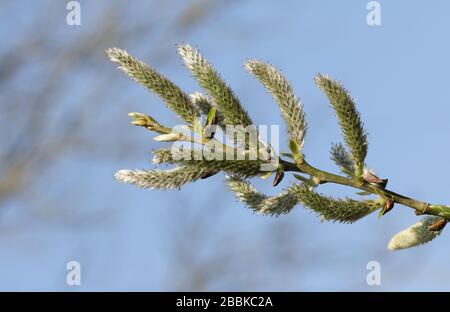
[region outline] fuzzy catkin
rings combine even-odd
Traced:
[[[130,183],[142,188],[165,190],[170,189],[175,189],[179,188],[185,184],[191,182],[193,182],[199,179],[208,172],[208,168],[199,168],[195,166],[180,166],[175,168],[167,170],[161,170],[157,169],[151,170],[119,170],[114,177],[119,181],[123,183]]]
[[[235,176],[227,178],[229,188],[234,192],[236,197],[257,213],[273,215],[278,215],[290,212],[298,202],[297,197],[293,190],[289,188],[275,196],[268,196],[259,192],[246,180]]]
[[[306,117],[300,99],[295,94],[292,86],[289,82],[278,69],[271,65],[257,60],[251,60],[246,63],[245,67],[250,73],[254,74],[259,81],[270,91],[277,102],[280,108],[282,115],[286,122],[292,139],[302,148],[303,147],[307,126]]]
[[[187,68],[191,70],[194,76],[202,87],[205,89],[212,98],[217,106],[219,112],[223,115],[225,124],[230,125],[241,125],[245,127],[252,124],[252,121],[248,114],[242,106],[240,102],[231,89],[220,76],[207,60],[200,54],[198,50],[186,44],[178,46],[178,51],[182,58]]]
[[[340,167],[344,174],[353,174],[355,170],[354,166],[354,162],[351,156],[342,144],[338,143],[337,144],[333,144],[331,150],[331,155],[330,159],[336,163],[336,165]]]
[[[150,66],[130,55],[126,51],[116,48],[111,48],[106,51],[112,62],[120,64],[119,69],[131,77],[137,82],[143,85],[160,96],[164,100],[168,107],[176,113],[188,123],[193,123],[195,119],[199,117],[200,113],[192,103],[188,95],[185,93],[177,86]]]
[[[251,177],[263,174],[261,170],[262,160],[232,160],[222,159],[224,160],[215,159],[207,160],[201,150],[188,150],[182,151],[175,149],[174,150],[168,149],[160,149],[153,151],[154,157],[152,162],[159,164],[163,163],[174,164],[182,164],[196,167],[200,169],[207,168],[213,171],[224,171],[224,172],[242,177]],[[185,156],[189,156],[186,160]]]
[[[339,123],[342,129],[345,142],[350,149],[352,157],[355,163],[355,174],[359,177],[362,173],[365,159],[367,155],[368,149],[367,135],[363,126],[359,113],[356,108],[353,98],[340,82],[332,79],[327,76],[320,74],[316,76],[315,81],[318,86],[327,96],[339,120]]]
[[[426,243],[434,239],[441,234],[442,231],[431,231],[429,228],[432,224],[440,219],[440,217],[430,216],[422,219],[422,220],[406,229],[396,234],[390,241],[388,245],[388,249],[393,250],[398,250],[405,249],[418,246]]]
[[[382,203],[373,200],[363,201],[358,201],[346,198],[347,199],[335,199],[318,193],[310,187],[306,185],[295,185],[293,187],[298,197],[299,202],[322,216],[323,219],[327,221],[335,221],[343,223],[353,223],[382,207]]]

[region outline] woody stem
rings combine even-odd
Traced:
[[[416,215],[424,214],[438,216],[442,217],[450,221],[450,206],[444,205],[434,205],[405,196],[394,192],[390,190],[375,186],[366,182],[359,182],[346,177],[327,172],[316,168],[311,165],[304,160],[298,164],[289,162],[280,158],[280,163],[282,164],[285,171],[290,171],[304,173],[316,178],[322,183],[333,183],[348,186],[374,194],[381,195],[387,198],[392,198],[395,202],[416,210]]]

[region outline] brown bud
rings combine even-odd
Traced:
[[[274,188],[276,186],[283,180],[284,176],[284,171],[277,171],[276,175],[274,179],[273,184]]]
[[[434,223],[427,228],[431,231],[441,231],[446,226],[447,222],[447,220],[443,219],[439,219]]]
[[[201,175],[201,179],[206,179],[218,173],[220,171],[214,170],[212,170],[206,173],[202,176]]]
[[[388,179],[381,179],[377,176],[369,171],[364,173],[363,178],[364,181],[373,184],[375,184],[380,187],[384,189],[387,185],[388,181]]]
[[[383,184],[381,183],[385,182],[374,174],[370,172],[366,172],[363,176],[364,181],[365,181],[369,183],[379,184]]]
[[[394,199],[390,198],[389,198],[386,203],[385,206],[385,213],[386,213],[392,210],[393,208],[395,203]]]
[[[388,198],[383,208],[380,213],[379,217],[381,217],[383,216],[392,210],[395,204],[395,202],[393,198]]]

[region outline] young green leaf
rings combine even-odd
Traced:
[[[213,106],[207,116],[205,124],[203,131],[203,136],[210,139],[210,138],[214,137],[217,125],[215,124],[216,122],[216,115],[217,109],[214,107]]]
[[[290,151],[291,149],[293,157],[297,164],[303,162],[303,155],[301,152],[301,148],[299,144],[294,140],[290,140],[289,143]]]
[[[209,113],[208,113],[206,122],[206,126],[210,126],[212,125],[216,115],[217,109],[214,107],[212,107]]]
[[[266,174],[261,175],[261,178],[265,180],[269,178],[273,175],[274,171],[269,171],[265,173]]]
[[[217,108],[211,100],[206,96],[198,92],[196,92],[189,95],[193,103],[202,114],[206,116],[210,113],[211,109],[214,107],[216,108],[215,117],[217,124],[221,126],[222,128],[225,124],[223,115],[217,110]]]

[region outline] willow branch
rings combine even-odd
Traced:
[[[386,198],[392,198],[394,202],[406,206],[415,210],[417,215],[422,215],[422,214],[438,216],[445,218],[446,220],[450,220],[450,206],[438,204],[432,204],[411,198],[397,193],[390,190],[379,187],[366,182],[361,183],[353,180],[346,177],[327,172],[314,167],[305,161],[297,164],[286,161],[287,160],[280,159],[280,163],[283,165],[284,171],[298,172],[307,174],[317,179],[321,184],[326,183],[331,183],[348,186],[357,189],[373,194],[382,196]]]

